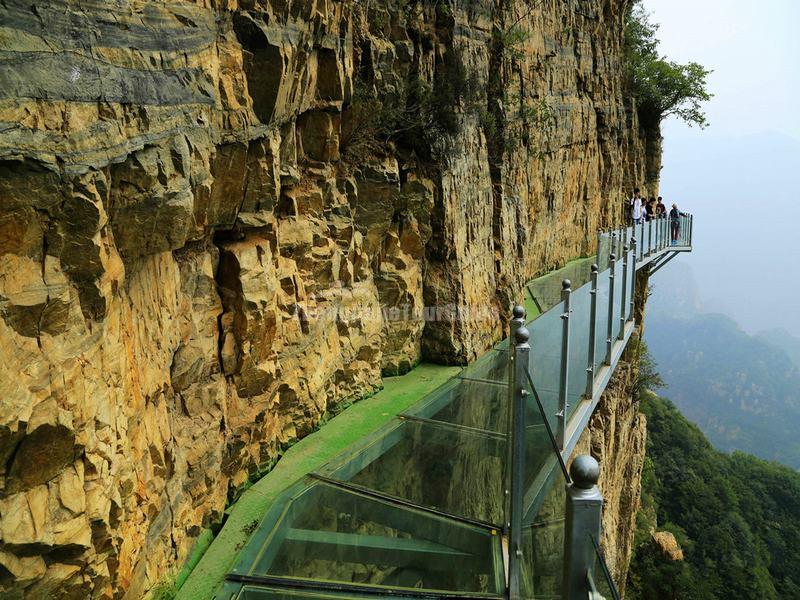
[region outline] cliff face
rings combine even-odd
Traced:
[[[458,363],[473,359],[502,335],[503,321],[479,309],[506,310],[527,279],[581,253],[592,253],[595,229],[621,221],[623,192],[653,169],[623,86],[621,55],[623,0],[491,2],[487,1],[358,3],[315,0],[124,1],[117,3],[7,0],[2,4],[4,49],[0,66],[0,426],[0,590],[15,597],[137,598],[185,558],[202,527],[216,523],[236,490],[279,458],[282,448],[315,427],[325,412],[379,388],[382,373],[404,372],[422,358]],[[608,462],[640,469],[637,422],[613,445],[616,412],[603,422]],[[431,321],[408,317],[426,306],[445,307]]]

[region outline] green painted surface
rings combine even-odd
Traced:
[[[206,551],[214,539],[214,533],[209,529],[204,529],[198,538],[186,563],[177,575],[175,584],[178,589],[183,585]]]
[[[229,516],[224,526],[185,581],[176,595],[176,600],[204,600],[212,598],[253,530],[277,496],[304,475],[317,469],[353,443],[373,432],[459,372],[462,368],[423,364],[406,375],[384,379],[384,389],[375,395],[351,406],[316,432],[304,438],[288,449],[272,470],[245,492],[229,510]]]

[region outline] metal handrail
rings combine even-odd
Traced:
[[[573,483],[571,479],[562,454],[544,410],[543,405],[532,379],[530,372],[526,368],[526,373],[529,384],[547,432],[553,450],[558,459],[559,464],[565,480],[567,484]]]
[[[589,536],[593,545],[596,557],[604,578],[610,590],[613,600],[620,600],[620,596],[604,558],[599,544],[597,540],[594,536]],[[594,586],[593,575],[591,571],[586,575],[591,578],[590,581]],[[599,598],[604,598],[600,594]]]
[[[598,234],[598,262],[607,268],[592,265],[590,280],[573,293],[570,280],[563,281],[560,301],[538,316],[561,314],[561,352],[558,381],[557,432],[551,423],[529,367],[528,359],[531,355],[530,332],[525,326],[525,312],[522,306],[515,306],[509,350],[509,409],[508,438],[512,447],[507,468],[511,477],[508,527],[505,532],[508,537],[509,559],[508,563],[509,599],[520,599],[520,565],[523,559],[519,527],[536,509],[538,500],[551,486],[546,482],[555,465],[551,461],[543,480],[541,472],[529,487],[536,498],[522,497],[520,486],[525,467],[525,407],[531,393],[566,484],[567,495],[564,573],[564,592],[569,600],[588,597],[592,600],[604,599],[597,589],[595,577],[608,584],[612,600],[620,598],[597,542],[600,532],[603,499],[598,487],[599,465],[590,456],[580,457],[567,469],[567,459],[599,399],[633,331],[637,271],[651,264],[653,273],[679,252],[691,250],[691,216],[682,217],[678,239],[679,247],[672,246],[668,219],[661,219],[647,226],[635,226]],[[574,413],[567,414],[568,402],[573,402],[576,393],[570,391],[570,368],[577,367],[576,361],[581,361],[586,370],[584,390]],[[590,311],[588,337],[581,330],[570,353],[573,311]],[[541,330],[548,336],[554,335],[555,323],[548,319]],[[540,310],[540,305],[529,286],[524,286]],[[611,271],[599,287],[599,275],[607,272]],[[595,561],[599,566],[600,575],[593,573]],[[597,300],[602,288],[604,296],[602,303]],[[598,347],[598,342],[605,347],[605,356]],[[553,286],[541,288],[550,294]],[[587,308],[586,286],[590,291]]]

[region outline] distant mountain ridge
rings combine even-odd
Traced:
[[[765,331],[758,333],[756,337],[760,340],[772,346],[784,350],[796,367],[800,369],[800,338],[792,335],[784,329],[779,328]]]
[[[730,318],[721,314],[702,311],[697,301],[696,286],[689,267],[678,264],[676,270],[655,282],[655,287],[667,285],[673,290],[667,295],[656,292],[648,312],[645,339],[667,387],[666,394],[689,419],[699,426],[716,448],[727,452],[737,450],[747,452],[764,459],[776,461],[800,470],[800,366],[797,362],[800,340],[773,332],[755,336],[747,334]]]

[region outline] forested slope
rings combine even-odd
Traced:
[[[631,567],[628,598],[649,599],[781,599],[800,598],[800,474],[784,466],[764,461],[744,453],[724,454],[715,450],[697,426],[690,423],[670,401],[644,391],[640,406],[648,420],[648,453],[642,485],[642,507],[639,514],[637,551]],[[664,557],[650,540],[654,528],[674,533],[685,554],[684,560],[674,561]]]

